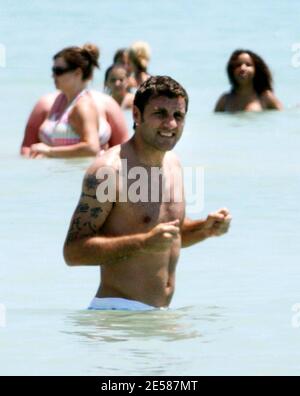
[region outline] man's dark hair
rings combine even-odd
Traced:
[[[254,64],[255,68],[255,72],[253,80],[253,87],[258,95],[262,94],[265,90],[273,90],[272,85],[272,75],[269,68],[262,58],[258,55],[250,50],[238,49],[232,53],[227,65],[227,72],[230,83],[232,87],[233,92],[238,88],[238,84],[234,76],[234,70],[236,66],[236,62],[239,56],[244,53],[248,54],[251,58]]]
[[[175,80],[168,76],[152,76],[145,81],[145,82],[141,84],[136,93],[133,104],[139,109],[142,115],[147,104],[151,99],[162,96],[170,98],[184,97],[186,108],[186,113],[188,109],[188,103],[189,99],[186,90]]]

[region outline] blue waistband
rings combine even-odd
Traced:
[[[121,310],[140,311],[144,311],[156,309],[155,307],[148,305],[138,301],[121,298],[110,297],[102,298],[95,297],[91,302],[88,308],[90,310]]]

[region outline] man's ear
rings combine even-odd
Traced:
[[[139,126],[140,125],[142,120],[142,116],[140,111],[137,106],[133,106],[133,118],[135,125],[135,126]]]

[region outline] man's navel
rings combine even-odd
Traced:
[[[147,215],[143,217],[143,222],[146,223],[146,224],[151,222],[151,217]]]

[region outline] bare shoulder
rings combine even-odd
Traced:
[[[230,93],[223,93],[218,100],[215,106],[214,112],[221,112],[225,111],[226,106],[226,102],[227,102],[230,96]]]
[[[268,90],[264,91],[261,95],[261,99],[267,104],[273,103],[275,99],[275,97],[274,93],[270,90]]]
[[[173,151],[169,151],[166,153],[165,160],[166,162],[169,166],[181,168],[181,162],[178,155]]]
[[[106,151],[98,157],[95,160],[92,164],[88,169],[86,173],[86,176],[91,175],[96,175],[99,170],[100,169],[104,167],[109,167],[116,171],[118,171],[120,167],[121,160],[120,153],[121,149],[121,145],[116,145],[118,146],[114,146]]]
[[[72,242],[78,239],[95,236],[101,234],[101,229],[110,213],[112,211],[114,199],[110,200],[107,196],[101,195],[101,184],[105,182],[98,172],[105,167],[109,166],[111,171],[115,172],[119,156],[117,147],[114,147],[113,150],[109,150],[104,154],[96,159],[86,172],[83,181],[81,194],[76,208],[73,215],[66,240],[65,245],[66,247]]]
[[[95,103],[93,99],[90,95],[85,95],[79,99],[74,108],[72,112],[72,115],[84,116],[86,115],[97,114],[97,108]]]
[[[58,96],[60,96],[58,92],[55,93],[52,93],[44,95],[41,97],[39,99],[35,104],[32,111],[31,117],[35,118],[36,117],[41,116],[45,119],[50,112],[54,105],[57,101]]]
[[[261,99],[262,99],[264,103],[266,108],[273,109],[278,109],[278,110],[282,109],[282,105],[281,103],[275,95],[273,91],[269,90],[265,90],[261,95]]]
[[[96,90],[91,90],[90,93],[90,97],[95,101],[96,105],[106,110],[109,110],[110,107],[113,107],[118,106],[117,102],[109,95],[106,94]]]
[[[119,117],[121,113],[123,115],[120,105],[117,103],[115,99],[114,99],[110,96],[106,95],[105,101],[106,105],[106,113],[107,111],[108,115],[111,115]]]
[[[90,95],[93,99],[102,103],[104,103],[109,97],[110,96],[100,91],[92,89],[93,90],[89,90]]]
[[[53,92],[44,95],[38,100],[37,105],[40,105],[44,107],[51,108],[51,107],[59,96],[64,95],[61,93],[57,92]]]
[[[269,90],[265,90],[261,95],[263,98],[267,99],[272,100],[275,96],[273,92],[274,91]]]
[[[41,103],[45,108],[49,108],[49,112],[51,113],[60,112],[63,107],[65,106],[66,102],[66,98],[64,94],[60,92],[55,92],[46,95],[41,98],[39,103]]]
[[[120,163],[120,147],[114,146],[113,148],[108,150],[103,154],[96,159],[93,163],[87,170],[84,177],[82,187],[82,198],[87,199],[88,197],[90,205],[99,206],[99,202],[97,202],[97,189],[103,182],[105,185],[107,176],[110,178],[111,176],[115,177],[119,169]],[[111,208],[111,202],[103,202],[101,199],[101,204],[107,208]]]
[[[122,104],[122,108],[126,110],[129,109],[131,109],[133,106],[134,98],[134,94],[132,93],[127,93],[124,99]]]
[[[128,139],[127,125],[125,117],[121,108],[117,102],[110,96],[95,90],[90,91],[92,97],[96,104],[99,113],[105,117],[112,128],[112,135],[113,145],[124,142]]]

